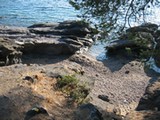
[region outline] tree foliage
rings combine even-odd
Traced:
[[[80,10],[82,14],[80,17],[81,17],[88,21],[89,22],[93,23],[97,28],[102,29],[106,33],[118,31],[123,31],[126,27],[130,27],[132,22],[145,22],[145,18],[154,11],[152,11],[154,7],[159,7],[160,5],[160,0],[69,0],[70,4],[75,7],[76,10]]]

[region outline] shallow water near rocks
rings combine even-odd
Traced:
[[[107,42],[97,41],[89,48],[88,52],[91,56],[95,57],[97,60],[102,61],[106,59],[107,59],[106,51],[107,52],[105,49],[105,48],[107,44]]]
[[[151,57],[147,62],[146,64],[150,66],[150,68],[159,73],[160,73],[160,68],[156,66],[154,58]]]
[[[79,13],[78,11],[74,10],[74,8],[69,4],[67,0],[22,0],[0,0],[0,25],[19,26],[29,26],[36,23],[47,22],[60,22],[66,20],[73,20],[78,19],[77,16]],[[105,47],[108,44],[105,42],[97,41],[88,51],[89,54],[97,59],[97,60],[102,61],[106,59],[107,59]],[[156,67],[156,66],[153,59],[150,59],[150,61],[148,63],[152,64],[151,68],[156,71],[160,73],[160,68]],[[157,23],[157,21],[155,21],[159,19],[157,17],[155,14],[156,18],[157,19],[152,19],[153,20]],[[156,9],[156,13],[158,14],[159,9]],[[149,22],[151,19],[149,21],[148,19]]]

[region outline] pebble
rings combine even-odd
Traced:
[[[104,101],[109,102],[110,101],[108,96],[106,95],[98,95],[98,98]]]
[[[131,72],[127,70],[126,72],[125,70],[125,74],[129,74]]]
[[[26,77],[22,79],[25,80],[32,82],[31,83],[35,82],[34,81],[34,79],[33,78],[29,76],[24,76]]]
[[[35,115],[40,114],[44,114],[48,115],[48,113],[44,108],[40,107],[33,107],[32,109],[27,112],[24,120],[28,120],[35,116]]]

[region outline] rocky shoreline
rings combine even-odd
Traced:
[[[95,34],[95,30],[84,23],[71,21],[53,24],[38,24],[25,28],[0,26],[0,52],[1,56],[0,79],[1,84],[0,85],[0,120],[22,120],[20,119],[28,120],[96,120],[136,120],[134,119],[143,120],[159,120],[159,82],[160,74],[145,68],[144,64],[137,59],[132,59],[132,57],[127,57],[122,55],[118,56],[110,56],[107,60],[97,61],[96,59],[84,52],[83,53],[77,52],[85,47],[91,46],[94,41],[93,34]],[[76,80],[76,82],[67,84],[62,82],[59,86],[63,86],[63,88],[57,88],[57,83],[61,80],[65,80],[65,77],[71,81]]]
[[[73,54],[78,51],[86,47],[90,47],[93,43],[94,42],[93,35],[94,35],[96,31],[87,24],[82,21],[64,21],[66,22],[54,23],[47,23],[37,24],[27,27],[29,28],[23,27],[18,27],[0,26],[0,40],[1,44],[0,53],[1,57],[0,58],[1,65],[8,65],[21,62],[21,56],[24,55],[28,55],[28,54],[32,55],[36,54],[37,55],[47,55],[49,56],[67,54]]]
[[[144,59],[148,59],[151,57],[153,57],[155,61],[155,63],[159,68],[160,66],[160,58],[159,60],[160,54],[160,43],[159,32],[160,34],[159,26],[155,24],[150,23],[146,23],[139,26],[132,27],[126,30],[120,37],[115,40],[111,42],[110,43],[106,48],[108,51],[108,55],[115,55],[115,54],[119,55],[123,55],[131,57],[131,56],[135,58]]]

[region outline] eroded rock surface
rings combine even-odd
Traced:
[[[76,115],[76,120],[103,120],[102,115],[99,111],[93,104],[89,103],[88,104],[84,104],[78,107],[75,113],[76,114],[75,117]]]
[[[159,67],[160,67],[160,36],[159,35],[160,29],[157,34],[158,38],[156,40],[157,43],[154,56],[156,65]]]
[[[22,52],[20,50],[20,46],[15,44],[14,41],[13,41],[10,39],[4,38],[0,38],[0,66],[8,65],[18,63],[22,62],[21,61]]]
[[[81,21],[64,21],[66,22],[54,23],[35,24],[27,28],[23,27],[18,27],[0,26],[0,34],[1,42],[3,38],[3,42],[0,43],[3,44],[7,44],[5,45],[1,45],[5,47],[1,48],[2,49],[7,49],[5,50],[1,50],[1,53],[3,57],[2,59],[7,59],[8,56],[9,58],[13,54],[14,57],[8,59],[13,59],[19,55],[19,59],[20,57],[20,53],[24,55],[28,54],[47,55],[53,55],[68,54],[72,54],[82,49],[82,48],[89,47],[92,45],[93,41],[93,36],[92,36],[95,32],[95,30],[89,26],[90,25],[86,23]],[[3,60],[6,61],[2,64],[9,64],[18,63],[19,61],[12,60],[8,63],[7,60]],[[17,48],[13,47],[14,45],[19,46],[21,47],[20,51],[17,50]]]
[[[159,47],[160,45],[158,25],[150,23],[146,23],[139,26],[134,27],[127,29],[125,33],[118,38],[118,40],[112,41],[106,48],[108,51],[108,55],[123,55],[132,57],[137,58],[143,58],[147,59],[152,56],[154,57],[157,66],[160,66],[160,62],[159,64],[160,58],[160,54],[159,56],[160,51]]]
[[[144,95],[141,99],[139,105],[138,104],[137,110],[156,110],[160,111],[160,80],[157,81],[148,85],[147,87]]]

